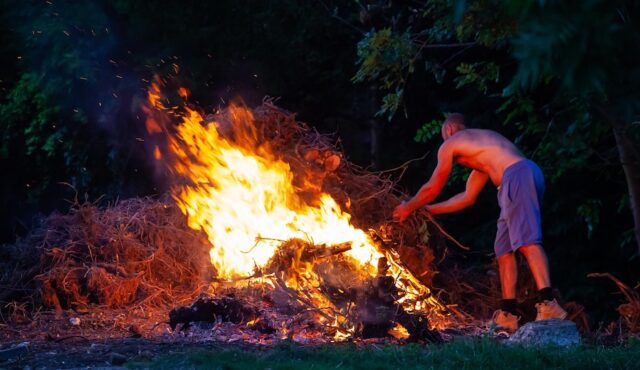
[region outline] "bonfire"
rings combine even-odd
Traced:
[[[393,195],[391,182],[355,169],[329,141],[268,100],[255,110],[234,103],[217,113],[204,117],[193,107],[166,109],[157,81],[150,88],[146,123],[150,135],[160,135],[154,151],[156,160],[164,162],[170,172],[172,181],[171,194],[193,230],[204,231],[211,244],[209,254],[215,277],[212,287],[213,295],[242,304],[234,306],[209,299],[213,316],[265,327],[287,338],[303,328],[307,336],[342,340],[357,335],[368,337],[391,334],[397,337],[425,339],[430,329],[445,327],[449,321],[447,310],[429,290],[429,263],[420,270],[421,280],[405,266],[399,253],[405,229],[389,221],[389,210],[400,201]],[[171,325],[189,324],[191,311],[201,321],[202,301],[194,306],[172,312]],[[296,316],[297,327],[286,323]],[[183,88],[180,95],[186,98],[187,92]],[[167,122],[179,122],[168,128]]]
[[[405,195],[398,191],[389,174],[371,173],[349,162],[329,136],[321,135],[267,98],[254,110],[236,102],[207,115],[188,101],[188,90],[181,89],[169,99],[158,78],[151,86],[142,109],[146,117],[147,139],[157,170],[170,185],[168,193],[154,198],[132,198],[102,207],[76,197],[68,214],[52,213],[24,239],[7,249],[9,258],[3,273],[0,301],[13,302],[2,309],[4,321],[31,322],[34,332],[71,333],[88,325],[96,329],[110,324],[110,333],[97,332],[96,337],[143,336],[150,338],[183,336],[266,344],[286,339],[304,344],[359,340],[441,341],[441,330],[472,322],[472,317],[459,310],[448,293],[443,300],[434,291],[433,278],[436,274],[434,245],[442,252],[446,233],[426,214],[417,214],[402,224],[392,221],[391,212]],[[53,309],[50,314],[38,308],[42,306]]]

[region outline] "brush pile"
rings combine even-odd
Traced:
[[[354,226],[369,232],[380,246],[393,250],[399,254],[404,265],[425,285],[430,286],[436,273],[434,251],[444,249],[444,236],[440,230],[425,213],[416,212],[402,224],[392,221],[392,210],[407,196],[398,190],[390,175],[370,172],[346,160],[341,151],[329,136],[320,134],[303,122],[297,121],[295,115],[276,107],[272,100],[265,100],[262,105],[252,110],[258,143],[268,143],[272,151],[290,165],[294,178],[294,184],[299,190],[299,195],[309,203],[314,203],[314,197],[323,192],[330,194],[340,206],[342,210],[352,215],[351,221]],[[232,124],[227,111],[214,116],[208,116],[206,120],[215,120],[222,135],[233,135],[232,130],[228,129]]]
[[[144,305],[154,305],[172,303],[177,299],[189,299],[198,293],[206,280],[210,267],[208,260],[208,242],[202,235],[188,228],[184,217],[170,201],[147,198],[132,198],[101,209],[89,202],[73,204],[68,214],[54,213],[45,219],[40,227],[36,228],[26,240],[17,244],[30,251],[34,266],[20,280],[26,284],[25,278],[31,277],[36,284],[36,300],[59,311],[70,308],[81,308],[93,304],[114,308],[133,304]],[[4,276],[3,280],[9,281],[13,276]]]
[[[167,197],[162,199],[133,198],[103,207],[87,202],[76,202],[66,214],[54,213],[48,217],[24,239],[11,246],[1,246],[0,253],[7,256],[2,265],[0,302],[18,301],[30,297],[33,309],[43,304],[59,311],[97,305],[111,308],[138,305],[155,307],[188,303],[204,292],[215,277],[209,258],[210,244],[205,235],[188,227],[186,218],[177,208],[173,200]],[[431,245],[440,245],[444,242],[438,230],[423,217],[412,217],[403,224],[390,222],[392,210],[400,201],[401,196],[389,176],[369,172],[348,162],[330,138],[319,133],[268,101],[253,111],[257,135],[287,162],[296,176],[294,180],[301,196],[309,201],[321,190],[331,195],[344,211],[351,214],[353,225],[367,231],[382,248],[392,251],[422,284],[429,286],[436,271]],[[220,123],[219,131],[224,132],[224,112],[214,118]],[[271,267],[278,270],[280,261],[273,259]],[[315,247],[309,244],[304,250],[311,251]]]

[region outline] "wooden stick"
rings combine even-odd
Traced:
[[[433,223],[436,227],[445,237],[451,241],[457,246],[462,249],[467,251],[471,250],[470,248],[465,246],[458,241],[445,230],[434,218],[432,214],[425,210],[419,210],[418,212],[422,215],[426,216],[429,221]]]

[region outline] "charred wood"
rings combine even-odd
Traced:
[[[201,297],[188,307],[179,307],[170,311],[169,316],[169,324],[173,331],[179,324],[183,324],[182,329],[186,329],[193,322],[205,322],[226,321],[234,323],[245,323],[256,318],[258,315],[257,311],[241,303],[238,299],[233,296],[220,297],[222,298]]]

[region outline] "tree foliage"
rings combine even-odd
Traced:
[[[381,2],[369,2],[369,9],[381,9],[386,15],[381,24],[385,33],[394,32],[415,45],[413,49],[403,46],[402,51],[413,50],[413,55],[404,55],[401,60],[414,62],[410,65],[394,58],[383,58],[357,59],[360,67],[355,81],[363,81],[363,74],[384,90],[400,85],[406,86],[420,61],[424,66],[424,71],[433,74],[435,85],[443,89],[452,88],[487,99],[490,114],[497,116],[502,126],[492,128],[513,132],[515,142],[527,153],[542,164],[549,179],[554,183],[573,171],[601,170],[619,164],[610,126],[596,110],[595,103],[605,104],[626,123],[637,121],[639,100],[636,95],[637,55],[628,52],[638,40],[637,10],[627,1],[610,2],[598,0],[567,2],[525,1],[484,1],[429,1],[425,3],[392,8]],[[418,129],[415,140],[425,142],[436,133],[434,120]],[[357,45],[370,56],[376,53],[362,46],[369,45],[367,36]],[[459,109],[477,111],[476,101],[459,105]],[[380,110],[395,114],[394,110],[388,110],[385,96]],[[604,176],[620,176],[618,171],[606,171]],[[589,213],[593,214],[601,207],[591,204]],[[635,137],[638,130],[634,127],[627,133]],[[394,106],[402,104],[400,95],[394,100]],[[385,54],[395,55],[386,49],[395,44],[385,44]],[[627,194],[618,194],[618,201]],[[579,209],[588,209],[584,203]]]
[[[514,141],[523,152],[541,165],[549,185],[544,208],[545,246],[555,261],[570,262],[576,269],[568,271],[561,266],[566,283],[581,281],[591,269],[617,269],[635,255],[630,247],[640,248],[638,201],[640,197],[640,143],[638,71],[640,55],[638,51],[640,10],[635,2],[594,0],[580,1],[494,1],[488,0],[405,2],[368,1],[365,7],[367,12],[379,15],[372,31],[389,29],[413,43],[414,55],[403,58],[412,61],[411,69],[397,61],[387,59],[393,66],[364,66],[359,59],[359,73],[370,77],[369,81],[388,94],[394,94],[389,79],[405,86],[403,93],[394,103],[415,115],[407,120],[388,110],[383,98],[380,106],[398,122],[422,121],[427,123],[417,126],[414,140],[434,147],[439,144],[438,125],[444,112],[458,111],[465,113],[471,125],[497,130]],[[469,210],[458,216],[449,216],[459,227],[458,233],[477,243],[491,244],[492,238],[479,238],[479,230],[496,230],[484,221],[471,222],[466,215],[474,211],[484,219],[491,213]],[[613,246],[614,256],[602,254],[602,245]],[[600,267],[594,267],[589,260],[602,255]],[[370,71],[395,70],[392,74],[380,76]],[[481,206],[495,203],[481,200]],[[570,292],[577,292],[583,288],[573,287]]]

